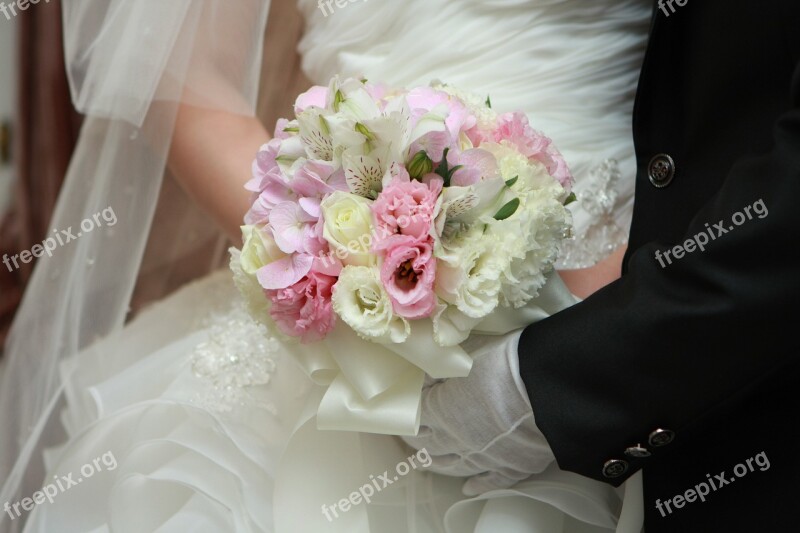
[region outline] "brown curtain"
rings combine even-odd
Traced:
[[[0,225],[0,258],[3,254],[16,255],[42,241],[50,230],[49,223],[68,164],[79,133],[80,118],[71,105],[63,57],[61,14],[60,1],[38,4],[34,8],[18,13],[13,22],[18,26],[17,110],[12,135],[15,183],[13,187],[13,205]],[[0,270],[0,348],[4,340],[26,283],[30,276],[33,264],[20,264],[20,268],[11,272],[4,266]]]

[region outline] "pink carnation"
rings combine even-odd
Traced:
[[[332,288],[336,281],[335,277],[311,271],[302,279],[290,287],[283,289],[265,291],[272,303],[270,314],[281,331],[290,336],[299,337],[303,343],[312,343],[323,339],[333,328],[335,324],[335,317],[332,304]]]
[[[423,240],[427,238],[430,232],[438,198],[442,190],[443,184],[441,179],[430,180],[428,184],[410,179],[408,173],[403,169],[379,195],[371,207],[376,227],[376,247],[383,248],[387,245],[387,241],[396,235],[410,236],[416,240]]]
[[[410,237],[394,240],[392,247],[388,249],[381,271],[381,280],[391,300],[394,312],[398,315],[410,319],[415,319],[430,316],[434,311],[437,299],[433,289],[436,272],[436,261],[433,255],[433,249],[430,240],[418,241]]]

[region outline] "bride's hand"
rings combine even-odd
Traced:
[[[415,437],[403,437],[406,443],[418,450],[426,449],[432,460],[430,469],[437,473],[460,477],[469,477],[462,490],[469,497],[493,489],[510,487],[534,474],[542,472],[555,458],[543,435],[537,428],[524,385],[519,377],[517,347],[521,330],[504,336],[472,336],[462,346],[474,357],[474,365],[468,377],[448,379],[430,384],[423,392],[420,433]]]

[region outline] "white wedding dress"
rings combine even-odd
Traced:
[[[620,489],[551,467],[544,473],[514,487],[466,500],[460,490],[463,481],[413,469],[376,493],[370,504],[355,505],[330,520],[323,511],[407,459],[412,452],[394,437],[316,430],[312,416],[321,391],[295,365],[286,347],[247,317],[228,271],[222,271],[186,287],[142,313],[122,331],[91,346],[62,364],[66,403],[61,416],[69,441],[47,452],[45,482],[72,473],[79,478],[82,466],[110,452],[117,467],[100,463],[100,471],[31,511],[25,530],[33,532],[111,531],[118,532],[254,531],[301,532],[551,532],[555,533],[640,532],[643,518],[640,481],[636,476]],[[560,260],[565,268],[590,265],[624,242],[631,213],[635,166],[630,124],[635,87],[646,36],[651,3],[641,0],[376,0],[349,2],[325,18],[313,0],[299,0],[308,25],[300,46],[306,75],[322,85],[334,74],[361,75],[395,85],[427,84],[433,77],[490,97],[496,110],[526,110],[534,126],[552,137],[573,167],[580,204],[575,207],[577,237]]]

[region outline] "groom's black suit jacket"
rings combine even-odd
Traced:
[[[623,277],[581,303],[527,329],[520,341],[520,365],[538,423],[563,469],[618,485],[639,469],[643,471],[646,532],[800,532],[800,274],[800,0],[680,0],[655,7],[650,40],[639,83],[633,129],[638,164],[634,213]],[[633,457],[625,450],[640,445],[650,457]],[[684,253],[672,249],[696,235],[693,244],[684,244]]]

